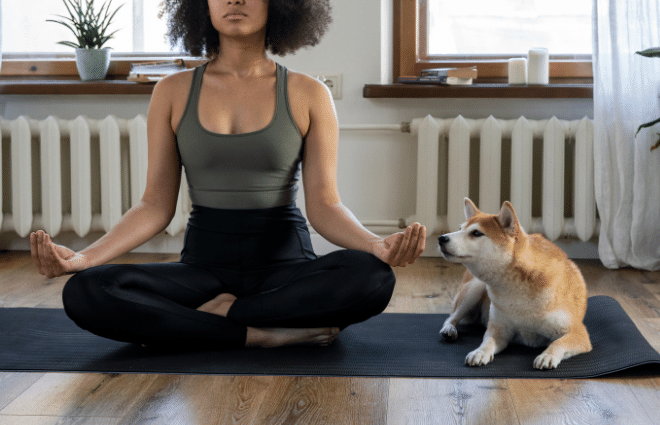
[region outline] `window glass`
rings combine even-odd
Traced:
[[[580,55],[591,54],[591,24],[592,0],[424,0],[420,0],[421,6],[425,3],[428,11],[428,56],[449,55],[453,56],[470,55],[509,55],[526,54],[532,47],[546,47],[551,55]]]
[[[64,20],[56,15],[69,16],[63,0],[0,0],[3,2],[2,27],[3,52],[39,53],[52,52],[59,53],[72,52],[72,48],[56,43],[60,41],[76,42],[74,34],[62,25],[45,21],[49,19]],[[166,38],[166,17],[158,18],[160,0],[112,0],[110,9],[113,10],[122,5],[109,28],[109,33],[117,30],[113,38],[106,43],[104,47],[111,47],[114,52],[120,53],[143,52],[163,53],[172,51]],[[100,9],[105,0],[95,0],[96,11]],[[134,31],[134,21],[141,26],[141,31]]]

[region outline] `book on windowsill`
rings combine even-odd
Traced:
[[[472,78],[463,78],[443,76],[438,77],[426,76],[401,76],[397,79],[399,83],[412,84],[423,84],[446,85],[470,85],[474,82]]]
[[[160,61],[137,63],[131,64],[131,69],[127,80],[142,83],[149,83],[156,82],[167,76],[181,71],[187,69],[182,58],[170,61]]]
[[[477,67],[462,67],[460,68],[437,68],[425,69],[421,71],[421,77],[452,77],[466,79],[472,78],[473,79],[477,78]]]

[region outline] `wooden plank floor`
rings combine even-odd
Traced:
[[[54,373],[0,373],[0,424],[186,424],[415,424],[660,424],[660,378],[608,378],[581,380],[336,378],[301,377],[193,376]],[[656,350],[660,350],[660,273],[626,269],[613,271],[605,269],[598,261],[577,261],[588,283],[590,295],[608,295],[618,300]],[[447,313],[464,268],[436,258],[422,258],[413,266],[395,269],[398,279],[395,294],[386,312]],[[62,308],[60,294],[67,277],[48,279],[38,274],[33,266],[28,252],[6,252],[0,252],[0,307],[29,307]],[[120,263],[177,261],[178,255],[148,254],[128,254],[114,261]]]

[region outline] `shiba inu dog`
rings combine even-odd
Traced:
[[[537,347],[548,346],[534,361],[533,366],[538,369],[554,369],[564,360],[577,354],[592,351],[589,336],[583,322],[587,304],[587,289],[581,272],[562,250],[539,234],[527,235],[520,225],[512,205],[508,201],[504,203],[499,214],[486,214],[480,211],[470,199],[465,198],[465,210],[466,221],[457,232],[439,236],[439,248],[447,261],[464,264],[467,269],[453,303],[453,310],[439,332],[446,340],[456,340],[458,336],[456,325],[461,321],[483,323],[487,328],[481,345],[466,356],[465,363],[471,366],[480,366],[488,363],[511,342]]]

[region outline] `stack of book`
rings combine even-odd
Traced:
[[[137,63],[131,64],[131,69],[127,80],[142,83],[154,83],[171,74],[187,69],[182,58],[170,61],[161,61]]]
[[[454,85],[469,85],[473,83],[473,79],[477,78],[477,67],[465,67],[463,68],[435,68],[422,70],[421,76],[401,76],[397,79],[399,83],[416,84],[431,84]]]

